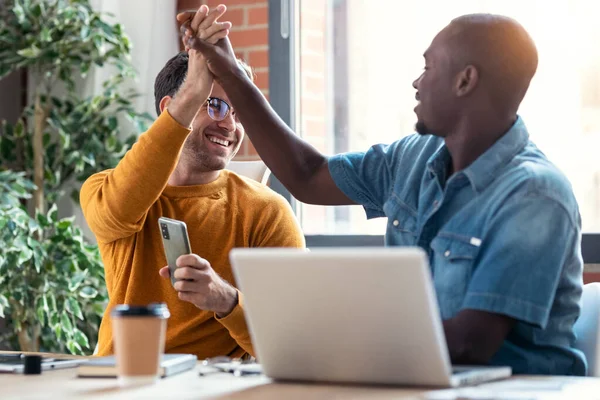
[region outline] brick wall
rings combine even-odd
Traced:
[[[233,25],[230,34],[231,43],[237,56],[250,64],[254,68],[256,84],[268,98],[269,90],[268,19],[268,2],[264,0],[178,0],[177,5],[179,11],[199,8],[200,5],[205,4],[212,8],[220,4],[227,5],[228,10],[222,20],[231,21]],[[253,160],[259,158],[250,141],[246,138],[235,160]]]

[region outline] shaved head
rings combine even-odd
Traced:
[[[538,58],[536,46],[526,30],[516,21],[508,17],[490,14],[471,14],[456,18],[447,26],[448,43],[457,71],[471,65],[478,69],[479,79],[482,85],[494,95],[494,101],[498,107],[508,107],[516,112],[520,103],[525,95],[537,68]]]
[[[515,120],[518,109],[526,93],[537,68],[538,58],[536,46],[527,32],[517,21],[504,16],[488,14],[472,14],[458,17],[438,33],[425,53],[425,70],[413,84],[417,92],[419,103],[415,109],[418,119],[416,127],[420,134],[432,134],[445,137],[461,127],[488,124],[494,121],[502,125]]]

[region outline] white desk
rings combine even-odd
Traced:
[[[154,385],[129,389],[119,388],[115,379],[87,379],[77,378],[75,369],[45,371],[39,375],[0,374],[0,399],[105,399],[164,399],[175,400],[209,398],[216,399],[275,399],[279,400],[310,399],[437,399],[441,398],[446,399],[455,397],[440,397],[444,392],[432,392],[433,389],[331,385],[287,383],[273,383],[268,378],[260,376],[235,377],[230,374],[212,374],[201,378],[198,373],[198,369],[163,379]],[[479,388],[461,389],[463,395],[483,390],[491,385],[500,385],[493,389],[486,390],[488,397],[478,397],[490,400],[493,393],[495,399],[572,399],[577,400],[600,399],[600,379],[590,378],[544,377],[515,377],[510,380],[484,385]],[[521,393],[525,393],[528,397],[519,397],[513,392],[511,397],[500,397],[511,392],[507,389],[509,382],[513,385],[521,385]],[[523,388],[524,383],[533,387]]]

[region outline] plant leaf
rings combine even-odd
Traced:
[[[98,292],[97,290],[92,287],[88,286],[84,286],[79,293],[80,296],[84,298],[93,298],[97,296]]]
[[[68,313],[64,310],[61,314],[61,325],[63,330],[66,334],[71,335],[73,330],[73,326],[70,318]]]
[[[75,275],[70,279],[68,287],[70,292],[72,292],[76,290],[83,281],[87,275],[87,270],[86,270],[75,273]]]
[[[19,265],[20,266],[30,260],[33,256],[33,252],[30,248],[26,247],[23,247],[20,253],[17,261]]]
[[[67,311],[74,315],[81,320],[84,320],[83,315],[79,304],[75,298],[70,296],[67,300],[66,307]]]
[[[84,333],[77,329],[75,329],[73,333],[73,337],[76,342],[83,348],[90,348],[88,338]]]

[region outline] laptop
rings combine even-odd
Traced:
[[[276,380],[308,381],[446,387],[457,387],[505,378],[511,375],[511,367],[452,367],[450,360],[426,254],[420,248],[318,248],[309,250],[284,248],[236,248],[229,253],[236,281],[244,295],[246,317],[257,357],[266,375]]]

